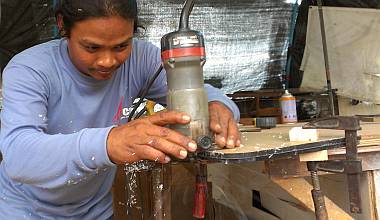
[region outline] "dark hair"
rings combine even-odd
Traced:
[[[70,37],[71,30],[75,23],[81,21],[93,18],[108,17],[116,15],[122,17],[126,19],[130,19],[134,20],[134,32],[136,32],[138,27],[138,19],[137,15],[138,13],[136,0],[59,0],[57,5],[55,14],[58,21],[58,16],[62,16],[63,21],[63,25],[62,30],[60,30],[61,35],[66,37]]]

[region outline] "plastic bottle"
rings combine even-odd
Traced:
[[[281,97],[279,100],[280,101],[281,111],[282,113],[281,118],[281,122],[284,123],[296,123],[297,121],[296,99],[292,94],[290,94],[288,90],[285,90],[285,92]]]

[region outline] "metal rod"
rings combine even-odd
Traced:
[[[319,16],[320,25],[322,41],[323,51],[324,61],[326,74],[327,86],[330,104],[330,109],[332,116],[335,116],[335,110],[333,93],[332,89],[331,82],[330,70],[328,53],[327,46],[326,35],[324,22],[324,18],[322,5],[322,0],[317,0]]]
[[[320,186],[319,179],[317,173],[317,171],[311,171],[311,176],[313,188],[316,190],[320,190],[321,189]]]
[[[288,36],[288,51],[291,47],[292,49],[293,43],[294,35],[296,23],[298,12],[298,7],[299,9],[298,3],[293,3],[292,6],[292,14],[291,19],[290,30]],[[289,89],[289,83],[290,71],[291,67],[292,57],[291,53],[288,53],[289,55],[285,68],[285,79],[283,79],[283,89]]]
[[[323,193],[321,190],[319,179],[318,175],[316,170],[312,170],[311,172],[310,170],[313,188],[311,191],[312,196],[314,205],[316,220],[328,220],[328,216]],[[307,162],[310,163],[314,163],[312,162]]]
[[[350,207],[350,211],[353,213],[361,213],[362,211],[362,205],[360,193],[360,174],[358,173],[356,174],[347,174],[348,189],[349,193]],[[346,130],[345,132],[346,144],[346,160],[350,160],[354,161],[358,159],[357,146],[357,131]]]
[[[353,131],[349,130],[345,130],[346,148],[346,160],[357,160],[358,158],[357,141],[357,131],[355,130]]]
[[[315,208],[315,212],[316,220],[329,220],[326,207],[325,205],[324,196],[321,190],[314,190],[314,189],[311,191]]]

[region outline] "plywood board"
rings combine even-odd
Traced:
[[[223,220],[277,220],[281,219],[252,206],[252,189],[259,190],[269,184],[273,184],[267,175],[260,173],[264,168],[263,162],[254,162],[256,163],[236,164],[231,164],[227,165],[219,163],[208,164],[208,180],[213,182],[212,192],[214,200],[218,203],[230,208],[232,210],[234,210],[234,215],[240,218],[216,218]]]
[[[312,186],[309,181],[303,178],[294,178],[292,179],[278,179],[273,181],[279,186],[285,190],[291,195],[297,199],[302,204],[310,210],[314,211],[314,206],[311,194]],[[335,219],[344,220],[354,220],[354,218],[349,215],[345,210],[341,208],[332,200],[325,195],[325,202],[328,214],[331,220]]]
[[[377,171],[373,171],[373,179],[374,183],[373,190],[373,195],[374,201],[373,201],[375,209],[375,214],[376,218],[380,217],[380,170],[375,170]]]
[[[332,87],[337,89],[337,93],[342,96],[355,99],[369,101],[380,104],[380,76],[380,49],[380,43],[378,39],[378,34],[380,30],[380,11],[376,9],[371,9],[340,7],[323,7],[324,22],[326,37]],[[319,16],[317,7],[311,7],[309,11],[305,51],[303,57],[301,69],[304,71],[301,88],[323,89],[326,85],[326,74],[323,55]]]
[[[324,150],[320,151],[314,152],[302,154],[299,155],[299,160],[302,161],[323,161],[328,160],[328,154],[327,150]]]
[[[236,164],[231,164],[227,165],[221,164],[208,164],[209,178],[213,183],[213,196],[216,201],[240,213],[246,213],[242,219],[268,219],[263,216],[259,216],[257,212],[252,214],[252,218],[248,218],[247,210],[252,210],[252,190],[259,191],[261,199],[262,205],[270,211],[280,219],[287,220],[299,219],[306,220],[314,220],[314,207],[312,197],[310,192],[312,188],[310,177],[302,178],[280,179],[272,180],[262,173],[263,167],[261,161],[256,163]],[[371,198],[371,178],[365,173],[362,174],[360,188],[364,213],[356,215],[349,213],[349,206],[346,176],[341,174],[335,175],[326,175],[320,176],[321,187],[325,195],[326,205],[330,220],[375,220],[374,209],[375,203],[373,201],[375,197]]]
[[[301,206],[296,203],[293,203],[282,199],[277,197],[276,195],[271,195],[270,193],[260,192],[261,199],[262,203],[262,205],[273,213],[277,216],[282,220],[292,220],[296,219],[309,220],[313,220],[315,219],[315,215],[312,211]]]
[[[250,161],[270,159],[281,157],[292,156],[302,153],[312,152],[340,147],[344,146],[345,140],[343,130],[322,129],[318,129],[319,137],[317,141],[299,142],[293,142],[289,140],[289,130],[296,126],[301,126],[305,123],[300,123],[296,124],[290,125],[279,124],[276,128],[268,129],[264,129],[260,132],[242,132],[242,146],[234,149],[220,149],[204,152],[199,156],[205,159],[213,160]],[[362,130],[358,132],[363,138],[367,139],[379,137],[380,133],[380,123],[361,123]]]

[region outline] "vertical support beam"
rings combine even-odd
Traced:
[[[126,200],[126,192],[125,188],[127,183],[126,182],[126,177],[124,169],[124,165],[118,165],[117,168],[116,174],[112,188],[113,202],[113,211],[115,220],[124,219],[128,219],[127,209]]]
[[[347,176],[348,187],[350,203],[350,211],[353,213],[361,213],[361,198],[359,190],[360,190],[359,185],[360,187],[360,174],[358,173],[354,174],[348,173]],[[357,131],[355,130],[345,130],[346,146],[346,160],[351,161],[355,161],[358,159],[357,140]]]
[[[162,194],[163,188],[163,183],[162,178],[163,168],[161,164],[159,164],[152,170],[152,174],[153,200],[153,219],[156,220],[163,220],[163,192]]]
[[[171,164],[158,164],[153,168],[152,173],[153,200],[153,216],[152,216],[154,220],[171,220]]]
[[[164,182],[164,190],[163,194],[164,198],[164,220],[171,220],[172,218],[172,166],[169,162],[169,164],[165,164],[163,165],[164,173],[163,180],[164,178],[163,184]]]

